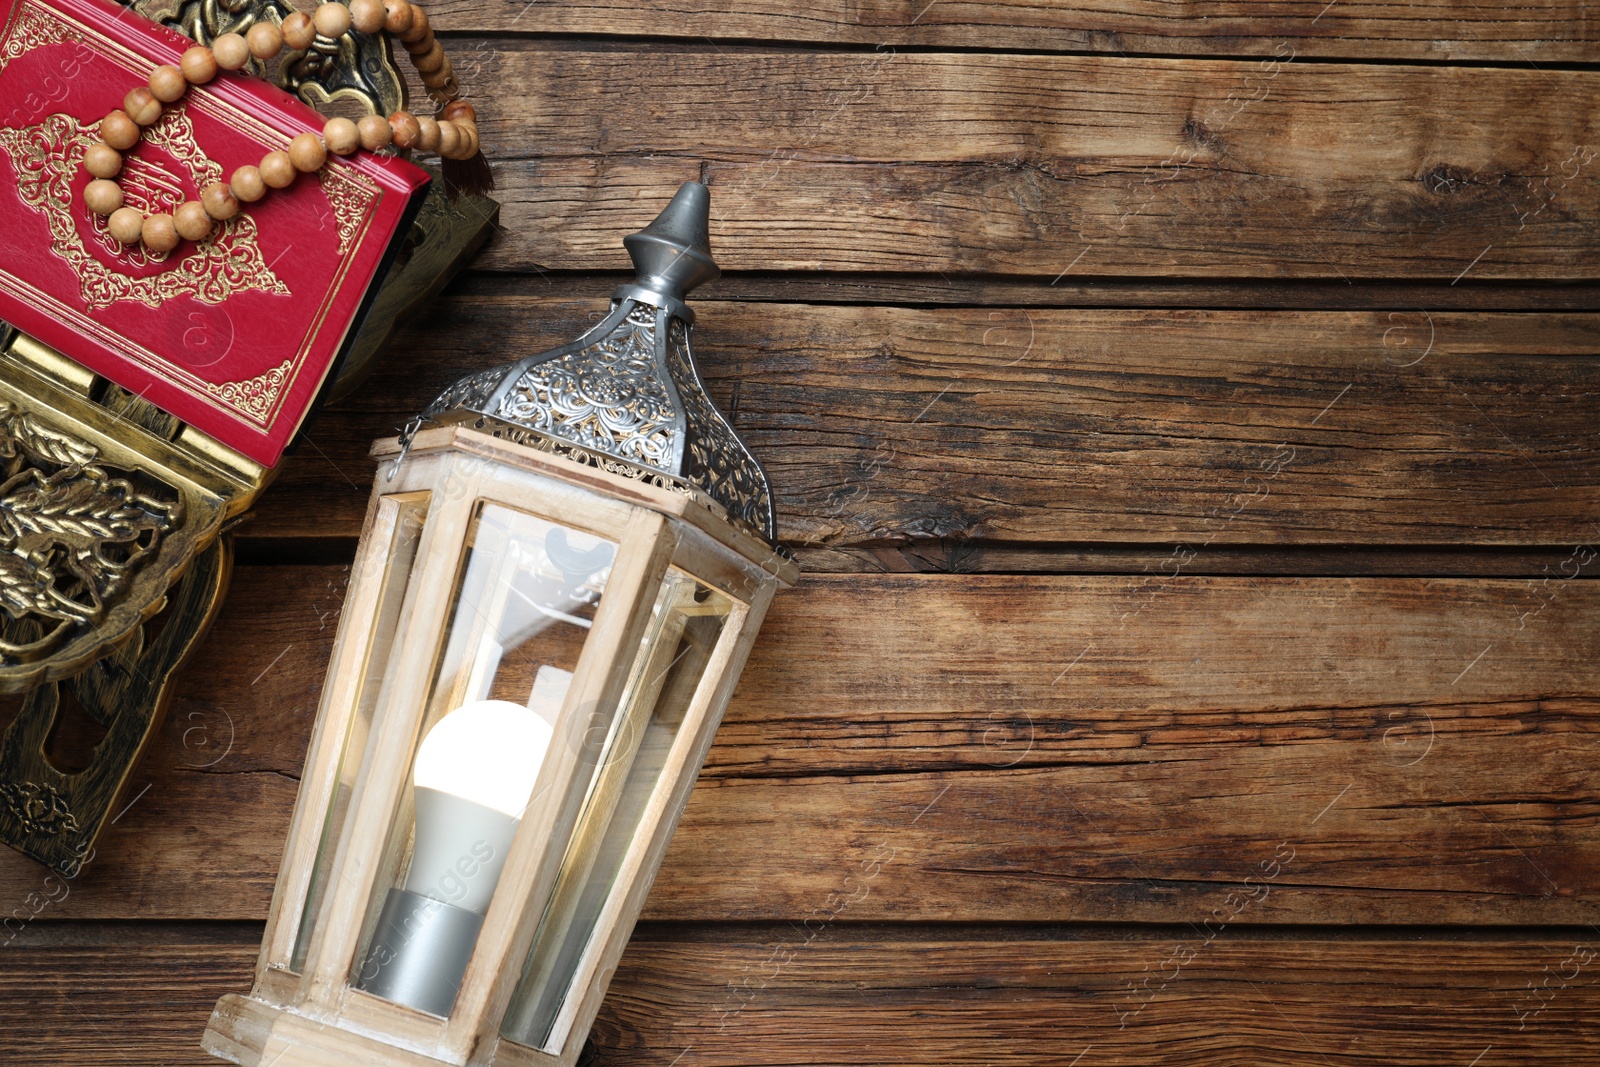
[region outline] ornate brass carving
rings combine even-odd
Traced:
[[[129,477],[113,477],[98,461],[99,451],[89,442],[47,427],[12,403],[0,401],[0,461],[6,478],[0,485],[0,607],[9,617],[9,625],[0,628],[0,657],[22,664],[53,654],[78,628],[98,626],[110,606],[127,592],[134,575],[159,551],[163,539],[183,521],[182,509],[171,486],[157,485],[167,498],[141,491]]]
[[[353,30],[337,40],[318,35],[308,50],[288,54],[281,63],[277,77],[278,84],[321,111],[342,100],[350,100],[372,113],[388,115],[404,106],[405,88],[403,80],[393,62],[386,36],[371,37]]]
[[[389,115],[405,105],[405,83],[394,63],[384,35],[369,36],[353,30],[337,40],[319,35],[308,50],[287,52],[279,62],[274,81],[320,111],[340,100],[348,100],[367,113]],[[281,0],[119,0],[147,17],[207,45],[226,32],[244,33],[259,20],[279,23],[295,9]],[[270,73],[254,60],[250,68],[258,75]]]
[[[231,550],[225,537],[201,553],[170,593],[170,609],[159,633],[147,641],[141,627],[124,647],[66,681],[48,683],[29,691],[19,714],[0,739],[0,838],[34,859],[70,877],[78,874],[97,836],[117,808],[142,751],[170,702],[172,676],[193,650],[220,605],[229,571]],[[59,770],[46,755],[46,745],[66,692],[107,731],[86,769],[75,773]]]
[[[64,381],[50,372],[63,359],[20,335],[0,359],[0,538],[0,692],[16,692],[70,675],[130,639],[141,623],[162,607],[167,590],[199,551],[216,539],[225,520],[245,508],[265,478],[244,479],[90,399],[93,378]]]
[[[71,802],[52,785],[29,782],[18,784],[7,782],[0,785],[0,798],[10,815],[27,835],[38,836],[75,835],[81,832],[81,827],[71,809]]]
[[[199,639],[221,602],[231,552],[218,538],[223,524],[247,506],[265,482],[264,470],[221,463],[198,446],[198,437],[142,399],[96,378],[76,364],[6,327],[0,362],[0,692],[26,692],[21,711],[0,740],[0,840],[67,875],[76,875],[108,820],[169,700],[171,677]],[[45,748],[67,694],[108,731],[81,772],[68,772],[51,763]],[[147,641],[144,623],[167,607],[160,632]]]

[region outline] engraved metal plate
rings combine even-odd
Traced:
[[[709,252],[709,193],[705,186],[688,181],[650,227],[623,240],[637,268],[637,282],[617,289],[609,315],[587,333],[568,344],[461,378],[426,407],[416,423],[459,421],[477,416],[542,438],[551,450],[619,473],[626,467],[710,497],[733,519],[771,541],[776,537],[772,498],[767,475],[707,393],[695,367],[689,337],[694,314],[683,301],[688,291],[720,274]]]

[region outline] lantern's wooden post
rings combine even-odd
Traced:
[[[434,606],[449,599],[475,506],[476,494],[467,491],[454,499],[434,491],[418,551],[417,576],[407,590],[402,615],[406,620],[384,679],[370,737],[337,848],[336,868],[329,882],[328,899],[312,936],[298,1002],[320,1015],[333,1015],[341,1005],[395,809],[399,802],[423,709],[415,694],[425,692],[446,618]],[[460,457],[443,457],[435,469],[438,474],[459,473]]]
[[[616,712],[657,592],[676,545],[676,537],[663,515],[640,509],[629,523],[601,605],[613,608],[603,620],[597,617],[561,711],[560,730],[541,769],[533,803],[522,821],[468,967],[440,1049],[457,1062],[466,1062],[486,1024],[497,1026],[516,976],[507,974],[506,961],[525,955],[553,884],[586,791],[570,788],[578,771],[600,756],[600,740],[591,736],[595,724]]]
[[[775,580],[766,586],[746,610],[736,612],[687,718],[694,728],[686,744],[679,744],[662,776],[671,788],[654,799],[618,878],[625,891],[610,898],[596,928],[603,935],[585,958],[552,1036],[560,1039],[565,1064],[575,1063],[665,856],[726,709],[778,585]]]
[[[289,968],[305,908],[316,905],[307,899],[320,849],[332,849],[337,842],[322,840],[344,762],[361,754],[347,750],[362,741],[349,735],[361,695],[368,682],[366,666],[375,634],[386,577],[409,524],[418,521],[418,512],[426,513],[430,494],[406,488],[426,479],[437,459],[427,456],[405,472],[407,478],[393,491],[380,479],[371,498],[357,555],[351,569],[340,624],[320,702],[316,726],[308,753],[257,969],[257,982],[279,984],[275,978]],[[292,994],[292,985],[281,988],[285,996]]]

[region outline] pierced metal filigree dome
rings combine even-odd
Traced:
[[[431,403],[421,416],[424,421],[456,421],[463,416],[494,420],[538,435],[529,441],[614,472],[698,489],[723,506],[732,517],[774,541],[775,527],[770,488],[764,471],[707,394],[696,370],[688,338],[695,314],[683,303],[687,292],[721,274],[708,249],[709,190],[697,182],[685,182],[667,208],[646,229],[623,239],[637,272],[637,281],[617,288],[610,313],[590,331],[569,344],[460,379]]]

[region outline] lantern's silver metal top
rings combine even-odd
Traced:
[[[528,442],[619,474],[698,489],[723,506],[731,516],[773,542],[775,525],[770,487],[765,472],[706,393],[693,360],[688,336],[695,316],[683,300],[691,289],[720,276],[709,249],[709,190],[702,184],[686,181],[654,223],[623,240],[637,272],[636,281],[616,289],[608,316],[574,342],[460,379],[424,409],[421,421],[458,421],[464,416],[493,420],[536,435]]]

